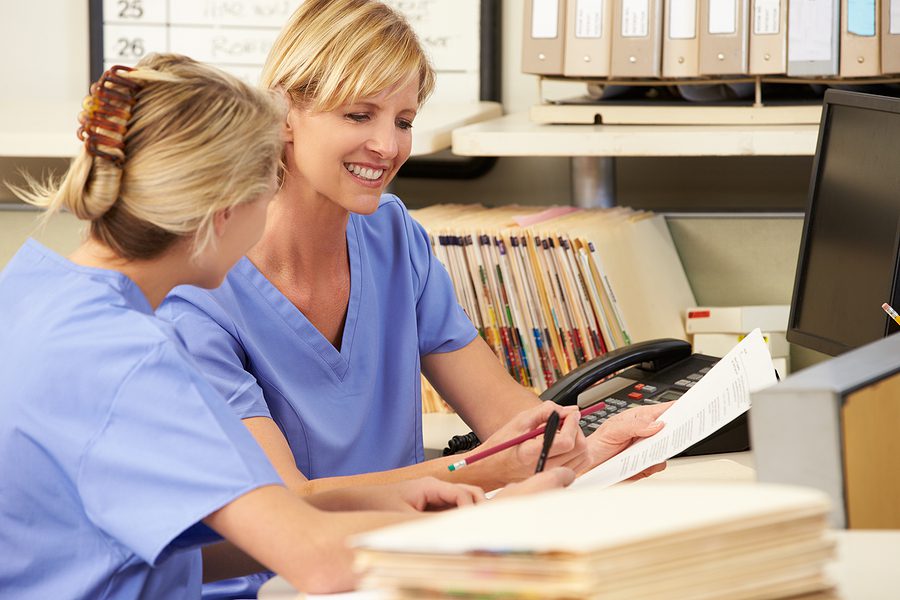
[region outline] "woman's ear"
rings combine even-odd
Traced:
[[[228,224],[233,214],[232,208],[230,207],[215,212],[213,216],[213,227],[216,236],[221,238],[224,234]]]

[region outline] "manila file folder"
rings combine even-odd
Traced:
[[[564,58],[565,0],[526,0],[522,49],[522,72],[541,75],[562,75]]]

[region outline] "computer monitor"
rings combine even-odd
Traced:
[[[876,340],[900,329],[881,309],[886,301],[896,308],[900,302],[900,261],[897,256],[900,245],[900,99],[846,91],[828,90],[825,95],[792,300],[787,339],[793,343],[834,356]]]

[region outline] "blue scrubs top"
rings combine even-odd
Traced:
[[[208,378],[242,418],[265,416],[273,418],[286,436],[299,469],[310,479],[393,469],[422,461],[420,355],[458,350],[472,341],[478,333],[458,303],[448,273],[433,254],[426,231],[412,219],[398,198],[385,194],[375,213],[365,216],[350,214],[347,230],[351,283],[350,298],[339,352],[274,285],[245,257],[232,269],[221,287],[210,291],[184,286],[175,289],[159,311],[161,316],[171,319]]]
[[[169,324],[157,318],[136,283],[118,272],[78,266],[29,239],[0,275],[0,458],[0,595],[19,600],[57,598],[127,599],[146,598],[199,598],[201,585],[201,559],[196,534],[205,529],[200,520],[252,489],[281,482],[254,439],[196,368]]]

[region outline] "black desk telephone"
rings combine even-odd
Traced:
[[[637,343],[618,349],[585,363],[562,377],[540,395],[542,400],[551,400],[561,405],[572,405],[577,403],[582,410],[602,400],[607,408],[582,418],[580,424],[586,436],[613,414],[637,405],[656,404],[677,399],[698,381],[719,359],[714,357],[691,353],[691,344],[675,339],[660,339]],[[689,456],[749,450],[749,434],[745,413],[708,437],[685,450],[678,456]],[[463,436],[453,436],[443,454],[453,454],[471,449],[480,443],[474,432]]]

